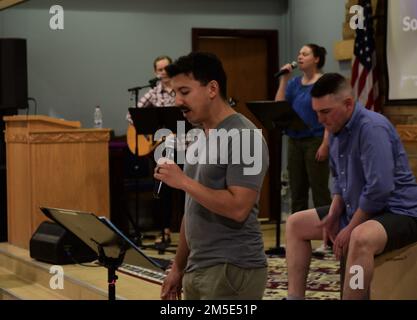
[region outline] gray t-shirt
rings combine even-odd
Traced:
[[[210,132],[207,137],[202,130],[196,140],[187,150],[187,157],[184,171],[188,176],[209,188],[220,190],[225,189],[229,186],[241,186],[260,192],[265,174],[268,168],[269,162],[268,149],[260,131],[254,131],[255,125],[244,116],[238,113],[230,116],[223,120],[214,131]],[[267,265],[259,222],[257,221],[259,196],[247,219],[242,224],[214,213],[201,205],[186,193],[184,219],[186,240],[190,250],[186,270],[188,272],[222,263],[230,263],[242,268],[259,268]],[[215,143],[214,134],[228,133],[227,144]],[[196,159],[200,160],[197,164]]]

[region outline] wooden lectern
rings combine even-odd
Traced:
[[[6,125],[5,137],[6,143],[7,191],[8,211],[8,243],[27,249],[31,237],[41,222],[47,220],[40,210],[40,206],[81,210],[94,213],[98,215],[109,217],[109,170],[108,143],[110,136],[110,129],[81,129],[79,121],[67,121],[44,116],[28,116],[21,115],[4,117]]]

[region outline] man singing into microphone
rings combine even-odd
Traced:
[[[161,291],[161,299],[180,299],[182,287],[185,299],[195,300],[202,299],[261,299],[266,285],[267,275],[267,264],[260,227],[257,220],[259,196],[264,176],[268,166],[268,150],[265,142],[258,131],[259,142],[258,163],[259,171],[250,175],[246,170],[249,166],[244,161],[235,161],[234,152],[248,148],[254,149],[254,139],[244,139],[243,131],[256,134],[256,126],[242,115],[238,113],[227,103],[226,76],[221,62],[214,54],[194,52],[182,57],[166,68],[176,97],[176,105],[182,109],[184,116],[190,123],[197,124],[202,128],[198,140],[188,147],[184,172],[174,163],[158,164],[153,177],[172,187],[183,190],[186,194],[184,215],[181,226],[178,248],[172,268],[164,282]],[[240,147],[228,140],[227,147],[216,153],[215,162],[205,160],[216,152],[210,152],[210,138],[220,131],[229,133],[233,132],[242,138],[237,140]],[[189,160],[195,154],[190,150],[200,148],[203,155],[195,162]],[[229,154],[226,161],[220,160]]]

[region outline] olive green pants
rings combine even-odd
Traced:
[[[267,279],[267,268],[247,269],[240,268],[229,263],[225,263],[205,268],[198,269],[185,274],[183,278],[183,291],[185,300],[258,300],[262,299],[266,285]]]
[[[294,139],[289,137],[288,146],[288,164],[289,182],[291,194],[292,213],[308,209],[309,190],[311,187],[314,207],[329,205],[331,201],[328,185],[329,181],[329,171],[328,160],[318,162],[315,158],[317,151],[322,142],[322,137],[310,137],[312,138]]]

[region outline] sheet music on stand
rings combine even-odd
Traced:
[[[108,269],[109,300],[115,300],[115,285],[117,278],[115,273],[121,265],[128,265],[135,266],[143,270],[149,270],[150,274],[153,273],[164,279],[164,268],[158,263],[147,255],[141,250],[128,238],[109,220],[105,217],[97,217],[94,213],[65,209],[41,207],[41,211],[49,218],[76,236],[97,253],[100,263]]]
[[[303,121],[293,109],[287,101],[250,101],[246,103],[246,104],[250,110],[266,128],[266,129],[271,130],[277,128],[289,129],[297,131],[304,130],[308,128],[306,124]]]

